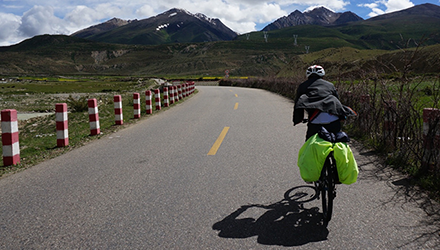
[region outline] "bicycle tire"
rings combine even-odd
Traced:
[[[326,160],[321,173],[321,196],[323,212],[323,224],[326,228],[331,219],[332,215],[334,195],[334,190],[335,186],[333,169],[332,167],[333,161],[331,161],[330,156],[326,159]]]

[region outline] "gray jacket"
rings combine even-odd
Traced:
[[[304,109],[310,114],[314,112],[317,109],[323,112],[326,112],[343,118],[347,116],[355,116],[356,114],[352,109],[344,105],[339,101],[339,97],[336,89],[333,84],[329,82],[318,77],[311,77],[306,81],[299,85],[296,95],[293,115],[293,119],[294,125],[302,122],[304,117]]]

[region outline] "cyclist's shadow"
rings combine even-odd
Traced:
[[[255,204],[242,206],[222,220],[213,224],[213,229],[219,231],[218,236],[226,238],[245,238],[257,236],[257,242],[261,244],[270,245],[293,246],[297,246],[319,241],[326,240],[328,235],[328,231],[322,224],[322,213],[319,213],[318,207],[308,208],[303,207],[304,202],[299,202],[294,199],[289,199],[297,194],[290,195],[297,189],[314,188],[309,186],[300,186],[291,189],[284,194],[286,198],[273,204],[267,205]],[[251,208],[267,209],[265,213],[258,218],[246,217],[248,218],[237,218]],[[306,202],[317,198],[314,196]]]

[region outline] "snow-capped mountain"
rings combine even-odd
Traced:
[[[128,21],[124,24],[111,26],[106,22],[74,33],[73,36],[79,37],[102,42],[129,44],[143,44],[148,45],[168,43],[205,42],[228,40],[234,39],[238,34],[227,27],[218,19],[208,17],[203,14],[194,14],[182,9],[172,9],[156,16],[141,20]],[[105,26],[105,28],[100,29],[101,26]]]

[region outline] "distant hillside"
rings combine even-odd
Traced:
[[[368,19],[370,21],[374,21],[387,19],[396,18],[415,16],[422,16],[436,18],[440,18],[440,6],[434,4],[426,3],[427,4],[423,4],[417,5],[407,9],[386,14],[381,15]]]
[[[294,26],[303,25],[318,25],[322,26],[339,25],[363,20],[362,18],[352,12],[336,13],[327,9],[323,7],[321,7],[303,13],[297,10],[293,12],[289,15],[278,19],[264,28],[263,31],[268,31],[280,29]]]
[[[141,20],[135,20],[120,26],[115,25],[107,30],[89,28],[72,35],[91,40],[102,42],[125,44],[134,44],[153,45],[175,43],[206,42],[232,40],[238,35],[224,25],[219,19],[215,19],[209,18],[202,14],[193,14],[181,9],[173,9],[153,17]]]

